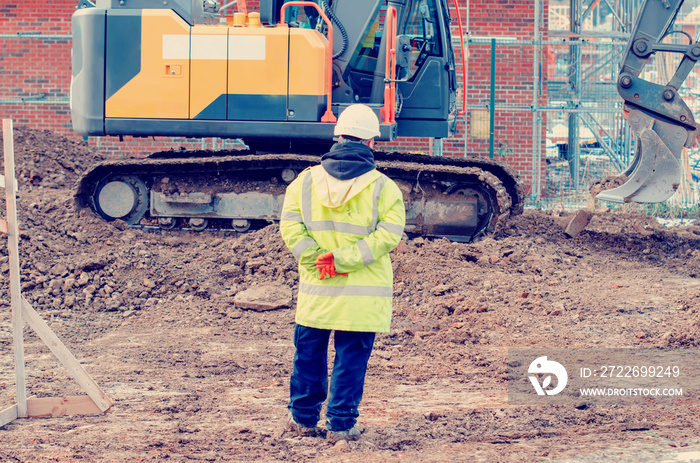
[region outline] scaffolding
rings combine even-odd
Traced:
[[[556,21],[557,10],[553,14],[555,22],[549,31],[550,42],[545,44],[550,50],[554,67],[548,83],[550,105],[564,108],[559,119],[554,119],[548,131],[550,146],[556,146],[556,151],[551,155],[552,160],[562,159],[567,161],[570,180],[570,189],[575,192],[596,179],[607,175],[623,172],[630,163],[633,156],[632,136],[628,126],[622,117],[622,101],[617,92],[616,85],[618,71],[636,15],[643,0],[629,0],[601,1],[569,0],[568,18],[564,17],[562,21]],[[565,126],[569,130],[558,133],[557,128]],[[559,60],[565,60],[566,66],[559,66]],[[568,24],[568,29],[556,28]]]
[[[471,130],[463,134],[465,155],[487,155],[507,164],[524,154],[531,160],[532,187],[528,193],[528,205],[542,208],[558,207],[571,210],[585,206],[591,198],[588,192],[590,184],[597,180],[624,172],[634,158],[635,140],[623,115],[623,101],[617,91],[617,77],[631,31],[643,0],[552,0],[545,2],[534,0],[533,37],[516,39],[506,36],[477,37],[473,34],[469,26],[470,6],[467,0],[465,43],[468,51],[465,69],[467,76],[467,105]],[[523,75],[532,75],[531,82],[522,87],[532,95],[530,105],[525,104],[521,94],[517,101],[509,99],[509,88],[499,81],[498,73],[491,69],[491,100],[484,105],[483,98],[470,98],[471,93],[485,92],[473,77],[484,73],[473,56],[482,56],[490,46],[493,65],[498,72],[499,57],[514,54],[531,57],[531,69],[520,69]],[[531,124],[532,140],[518,140],[516,148],[509,139],[507,127],[490,127],[489,152],[479,140],[489,130],[478,131],[480,121],[488,125],[487,118],[493,119],[508,120]],[[642,75],[645,79],[665,84],[675,68],[674,58],[666,56],[654,56]],[[695,68],[679,93],[692,109],[696,108],[700,70]],[[675,25],[697,36],[697,20],[685,19],[698,4],[698,0],[688,0]],[[692,149],[685,163],[693,175],[700,164],[700,152]],[[546,166],[543,170],[539,168],[543,160]]]

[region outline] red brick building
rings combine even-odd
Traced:
[[[491,47],[486,41],[490,36],[497,39],[495,62],[495,105],[514,108],[495,112],[493,157],[516,168],[528,190],[532,185],[533,173],[544,169],[544,163],[535,153],[544,150],[544,136],[534,137],[536,129],[543,135],[545,123],[535,124],[532,109],[534,99],[541,105],[546,99],[546,78],[533,71],[538,48],[531,41],[537,36],[535,27],[546,36],[546,1],[536,18],[536,2],[532,0],[469,0],[468,25],[466,20],[467,0],[458,0],[466,31],[473,40],[469,43],[467,96],[469,108],[466,128],[463,121],[458,122],[458,134],[443,143],[443,155],[489,156],[490,140],[477,125],[485,122],[491,95]],[[59,0],[51,2],[32,0],[17,1],[7,0],[0,4],[0,70],[0,117],[13,119],[15,124],[49,130],[71,138],[80,137],[72,132],[68,100],[71,76],[71,16],[77,4],[77,0]],[[137,139],[127,137],[121,142],[115,137],[91,138],[89,143],[117,156],[144,156],[151,152],[172,147],[211,148],[213,143],[221,144],[220,140],[171,139],[164,137]],[[427,139],[405,138],[391,144],[391,149],[429,152],[431,143]],[[458,71],[461,75],[461,50],[456,46]],[[456,16],[453,9],[453,36],[458,37]],[[255,9],[255,2],[248,2],[250,11]]]

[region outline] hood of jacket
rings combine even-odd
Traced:
[[[356,177],[345,180],[341,180],[329,174],[322,165],[318,165],[310,169],[315,194],[321,204],[326,207],[331,208],[335,208],[340,207],[365,189],[369,185],[373,183],[381,174],[375,169]]]
[[[376,168],[373,151],[367,145],[357,142],[347,142],[336,144],[332,146],[330,151],[321,157],[321,164],[326,171],[332,176],[340,180],[346,180],[354,178],[366,173]]]

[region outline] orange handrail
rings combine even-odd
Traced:
[[[327,83],[328,87],[327,100],[327,108],[325,114],[321,117],[321,122],[336,122],[337,120],[332,111],[332,75],[333,53],[333,27],[330,20],[317,3],[310,1],[291,1],[283,5],[280,12],[280,26],[285,26],[285,11],[288,6],[312,6],[317,10],[324,21],[328,29],[328,68]]]
[[[458,23],[458,31],[459,31],[462,56],[462,73],[463,77],[462,102],[462,110],[457,113],[461,116],[466,113],[466,95],[467,91],[466,72],[466,61],[464,43],[464,38],[461,17],[461,13],[459,7],[458,0],[453,1],[457,15]]]
[[[386,19],[384,31],[387,33],[386,42],[385,77],[384,104],[383,124],[395,123],[395,113],[396,91],[395,81],[396,79],[396,46],[397,24],[397,12],[396,8],[388,5],[386,13]]]

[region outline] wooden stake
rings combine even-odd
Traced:
[[[17,218],[15,169],[14,162],[13,129],[12,119],[3,119],[4,159],[5,185],[7,217],[6,215],[7,224],[10,290],[13,326],[13,335],[17,404],[17,417],[27,417],[27,404],[23,333],[24,325],[22,317],[20,271],[18,244],[19,238]]]

